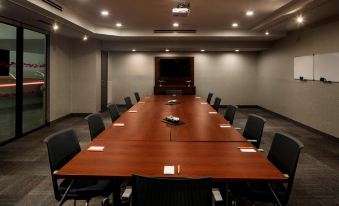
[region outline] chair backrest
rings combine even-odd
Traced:
[[[133,183],[132,202],[132,206],[189,206],[212,206],[212,191],[211,178],[189,179],[169,179],[155,178],[145,177],[133,175]]]
[[[134,94],[137,102],[141,101],[140,100],[140,96],[138,92],[135,92]]]
[[[286,193],[285,197],[283,199],[283,204],[287,204],[289,199],[290,194],[291,192],[294,179],[298,161],[300,152],[304,145],[297,139],[286,134],[276,133],[273,140],[269,153],[267,158],[284,174],[286,174],[289,176],[288,181]]]
[[[174,95],[181,96],[182,94],[182,90],[166,90],[166,95]]]
[[[254,114],[250,114],[246,123],[243,134],[244,137],[250,140],[254,140],[257,142],[252,142],[252,143],[255,147],[259,148],[261,142],[261,138],[263,133],[264,126],[266,122],[266,119]]]
[[[214,102],[213,107],[216,111],[219,111],[221,100],[221,98],[220,97],[216,97]]]
[[[75,133],[73,129],[65,129],[48,136],[44,141],[47,146],[49,160],[53,186],[55,198],[60,201],[61,197],[57,181],[57,179],[54,174],[54,171],[58,170],[64,166],[68,162],[77,154],[81,151],[79,143]]]
[[[228,121],[229,121],[232,126],[234,119],[236,111],[238,107],[234,105],[229,105],[227,108],[224,118]]]
[[[133,105],[130,97],[129,96],[124,98],[127,110],[128,109],[130,109]]]
[[[88,121],[88,123],[90,132],[91,140],[92,140],[96,137],[103,131],[105,130],[105,126],[103,121],[99,113],[95,113],[91,114],[84,118]]]
[[[112,122],[113,122],[120,117],[120,113],[116,104],[109,104],[107,107],[109,111],[111,118]]]
[[[207,100],[206,100],[209,105],[211,102],[211,98],[212,100],[213,93],[208,93]]]

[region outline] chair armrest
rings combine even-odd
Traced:
[[[264,149],[257,149],[257,151],[262,152],[264,152]]]
[[[217,202],[223,201],[223,199],[220,192],[218,188],[212,188],[212,192],[214,201]]]
[[[132,192],[132,186],[127,186],[124,191],[122,195],[122,198],[127,198],[128,200],[131,196]]]
[[[233,129],[240,130],[242,129],[240,127],[236,127]]]

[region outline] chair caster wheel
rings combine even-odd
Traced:
[[[110,203],[108,198],[104,198],[101,203],[102,206],[110,206]]]

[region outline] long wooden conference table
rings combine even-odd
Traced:
[[[84,149],[56,173],[59,177],[111,179],[119,181],[129,179],[135,174],[154,177],[183,178],[212,177],[216,181],[230,182],[235,181],[257,181],[286,182],[287,178],[268,160],[262,152],[241,152],[239,147],[251,147],[252,145],[218,113],[200,97],[192,96],[149,96],[144,98],[126,112],[109,127],[98,136]],[[161,121],[168,115],[178,116],[185,123],[181,125],[170,125]],[[164,174],[164,166],[175,166],[175,174]],[[87,151],[89,146],[103,146],[104,150],[100,152]],[[169,99],[176,99],[179,104],[171,105],[166,104]],[[180,172],[177,171],[180,164]]]

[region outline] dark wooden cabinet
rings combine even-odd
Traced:
[[[155,57],[155,74],[154,95],[165,95],[167,90],[181,90],[183,95],[195,95],[196,91],[194,84],[194,57]],[[161,68],[165,61],[170,64],[165,64],[165,68]]]
[[[185,86],[175,85],[169,86],[171,85],[167,85],[163,86],[154,86],[154,94],[157,95],[165,95],[167,90],[181,90],[183,95],[194,95],[196,94],[196,90],[195,86],[189,86],[191,87]]]

